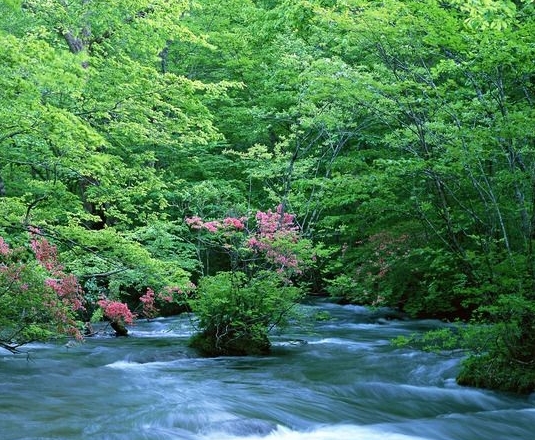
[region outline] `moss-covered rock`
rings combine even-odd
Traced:
[[[124,324],[124,323],[116,321],[112,321],[110,324],[113,329],[115,332],[116,336],[128,336],[128,330]]]
[[[190,340],[190,346],[198,350],[205,355],[210,356],[233,356],[256,355],[264,355],[269,353],[271,345],[266,334],[257,334],[230,332],[223,335],[217,335],[216,333],[206,331],[194,335]]]

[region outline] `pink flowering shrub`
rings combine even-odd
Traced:
[[[254,219],[227,217],[222,220],[205,221],[198,216],[187,218],[186,222],[197,235],[197,243],[205,248],[198,251],[206,251],[213,247],[220,254],[228,255],[230,271],[219,271],[215,276],[204,276],[200,281],[198,293],[190,302],[191,308],[197,314],[200,332],[192,338],[192,345],[209,355],[260,354],[269,351],[268,331],[275,326],[281,327],[295,304],[303,296],[303,290],[293,283],[312,260],[312,244],[302,237],[294,215],[285,212],[281,204],[274,211],[258,211]]]
[[[74,311],[83,310],[83,299],[81,287],[75,275],[65,273],[64,268],[59,262],[57,252],[57,248],[44,238],[37,235],[39,231],[35,229],[31,231],[31,239],[30,243],[36,259],[39,263],[52,276],[45,279],[45,285],[53,290],[57,295],[59,300],[67,307]]]
[[[146,293],[140,297],[140,301],[142,304],[142,315],[149,319],[154,317],[158,314],[158,309],[155,304],[155,293],[151,288],[147,288]]]
[[[158,294],[157,298],[161,301],[169,303],[172,303],[175,299],[175,293],[179,293],[179,295],[182,291],[182,290],[178,288],[174,288],[168,287],[163,291],[158,293]]]
[[[233,228],[237,230],[241,230],[245,229],[245,225],[244,221],[247,220],[245,217],[239,218],[228,217],[223,220],[223,226],[229,228]]]
[[[299,230],[299,227],[295,223],[295,215],[284,212],[282,204],[277,206],[275,213],[270,210],[266,212],[258,211],[256,217],[260,236],[273,239],[278,235],[282,234],[285,235]]]
[[[267,262],[271,263],[278,273],[290,275],[302,273],[302,268],[305,264],[306,256],[299,252],[300,248],[297,244],[302,239],[299,235],[299,228],[295,222],[295,216],[283,211],[282,205],[279,205],[274,213],[270,209],[266,212],[259,211],[256,215],[257,227],[255,234],[248,239],[247,245],[257,253],[261,253]]]
[[[64,305],[74,311],[83,310],[83,300],[81,288],[77,278],[72,274],[64,274],[58,278],[47,278],[45,281],[45,285],[51,288],[57,295],[59,300],[63,302]]]
[[[0,346],[9,349],[34,340],[41,340],[60,335],[66,335],[81,339],[80,324],[77,320],[78,312],[84,309],[82,291],[76,277],[72,274],[66,273],[58,258],[57,248],[41,235],[39,230],[33,228],[30,232],[30,255],[24,247],[11,248],[4,238],[0,236]]]
[[[96,303],[102,308],[104,316],[113,322],[124,324],[134,324],[135,315],[129,309],[127,304],[116,301],[109,300],[105,299],[101,299]]]
[[[186,286],[181,287],[175,286],[167,286],[162,290],[156,293],[156,301],[160,303],[171,303],[183,300],[186,297],[196,290],[196,286],[193,282],[189,282]]]
[[[9,256],[12,251],[9,246],[5,241],[3,237],[0,237],[0,256]]]
[[[194,284],[190,282],[187,286],[183,287],[173,286],[167,286],[156,293],[152,288],[148,287],[143,295],[139,299],[141,306],[141,315],[146,318],[149,319],[156,317],[160,312],[160,308],[165,306],[167,304],[183,304],[187,298],[196,288]]]
[[[83,293],[80,285],[75,275],[65,273],[63,265],[59,263],[57,251],[57,247],[52,244],[47,240],[39,235],[39,230],[33,228],[30,232],[30,243],[36,259],[41,267],[43,267],[51,276],[44,279],[44,285],[49,288],[55,293],[55,297],[51,300],[44,303],[50,310],[57,322],[61,322],[63,326],[62,331],[75,337],[78,339],[82,339],[78,323],[75,321],[73,312],[83,310]]]
[[[12,248],[4,237],[0,237],[0,347],[16,352],[16,346],[37,340],[44,340],[63,335],[71,336],[80,340],[84,338],[81,332],[83,322],[88,320],[87,313],[92,312],[92,321],[107,317],[117,334],[126,334],[124,326],[133,324],[136,316],[125,303],[102,297],[98,300],[91,300],[91,295],[84,296],[83,289],[75,275],[68,272],[60,262],[58,248],[44,237],[44,233],[36,228],[30,228],[28,246],[24,247]],[[157,292],[150,288],[139,298],[143,316],[150,318],[157,315],[161,305],[178,301],[196,288],[193,284],[183,287],[166,287]]]
[[[40,231],[34,228],[31,233],[31,239],[30,244],[36,258],[43,267],[52,274],[58,273],[62,273],[63,267],[59,264],[57,254],[57,248],[45,239],[37,235]]]
[[[204,222],[201,218],[197,216],[193,216],[185,219],[186,224],[193,230],[204,230],[214,233],[223,230],[241,230],[245,229],[245,224],[244,222],[248,219],[245,217],[238,218],[232,217],[228,217],[221,221],[213,220]]]
[[[217,247],[225,251],[233,260],[231,266],[235,268],[238,267],[249,272],[252,267],[273,270],[289,279],[293,275],[300,275],[303,269],[313,259],[310,243],[299,235],[299,228],[295,221],[295,215],[284,212],[283,205],[278,205],[274,212],[270,209],[266,212],[258,211],[255,216],[256,227],[249,229],[245,226],[249,223],[247,217],[227,217],[222,221],[213,220],[204,222],[199,216],[190,217],[185,220],[192,230],[211,233],[211,238],[203,240],[209,247]]]

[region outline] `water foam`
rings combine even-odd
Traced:
[[[266,435],[240,436],[230,435],[220,432],[212,433],[208,436],[202,437],[202,440],[302,440],[429,440],[422,437],[418,437],[391,432],[373,428],[354,425],[337,425],[335,426],[322,426],[310,431],[298,431],[280,426],[275,430]]]
[[[141,370],[145,370],[152,367],[159,367],[164,366],[169,364],[169,362],[160,361],[148,362],[140,363],[142,362],[136,362],[124,360],[119,360],[104,366],[106,367],[119,370],[134,370],[138,369]]]
[[[334,338],[324,338],[317,340],[308,341],[308,345],[327,345],[340,346],[348,350],[359,349],[372,349],[380,345],[390,345],[389,341],[385,340],[376,340],[369,342],[358,341],[354,341],[349,339],[345,339],[333,337]]]
[[[121,369],[119,370],[126,369],[131,369],[140,367],[142,364],[135,362],[120,360],[121,361],[116,361],[112,363],[106,365],[104,366],[110,368],[115,369]]]

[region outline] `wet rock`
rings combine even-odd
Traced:
[[[110,325],[112,327],[116,334],[116,336],[128,336],[128,331],[124,324],[120,322],[113,321]]]

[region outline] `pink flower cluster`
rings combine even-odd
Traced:
[[[140,297],[140,301],[142,305],[142,312],[143,316],[149,319],[157,316],[159,310],[156,305],[159,303],[171,303],[176,300],[178,296],[186,295],[196,288],[195,284],[190,282],[186,287],[182,288],[175,286],[167,286],[162,291],[155,293],[152,288],[148,287],[145,294]]]
[[[128,307],[128,305],[117,301],[112,301],[105,299],[100,299],[97,303],[103,310],[104,316],[114,322],[120,322],[126,324],[133,324],[135,316]]]
[[[64,267],[60,265],[58,261],[57,248],[45,239],[37,236],[32,232],[33,237],[30,243],[33,251],[37,259],[43,268],[52,273],[61,273]],[[36,234],[40,231],[34,230]]]
[[[232,217],[228,217],[223,220],[223,226],[227,228],[233,228],[237,230],[244,230],[245,228],[245,223],[244,223],[247,219],[246,217],[236,218]]]
[[[11,250],[8,244],[3,238],[4,237],[0,237],[0,255],[5,256],[6,256],[10,255],[12,251]]]
[[[248,240],[247,245],[254,250],[263,252],[267,260],[276,266],[279,273],[291,272],[299,274],[302,273],[300,267],[301,263],[292,246],[299,240],[299,228],[295,223],[295,215],[284,212],[283,205],[278,205],[275,212],[269,210],[266,212],[258,211],[256,215],[257,225],[257,233]]]
[[[267,250],[266,254],[266,258],[277,266],[277,271],[280,273],[290,270],[297,274],[301,274],[303,272],[299,267],[300,263],[296,255],[290,251],[287,250],[285,251],[281,249],[276,249],[276,247],[271,247],[273,248]]]
[[[196,289],[196,285],[192,282],[189,282],[187,286],[183,287],[173,286],[169,286],[165,287],[163,291],[159,292],[157,295],[157,300],[163,301],[169,303],[173,302],[179,296],[187,295]]]
[[[263,237],[273,239],[276,234],[295,232],[299,229],[295,224],[295,215],[284,212],[282,204],[279,204],[276,209],[276,213],[269,210],[267,212],[257,211],[256,218],[260,236]]]
[[[77,278],[72,273],[59,278],[47,278],[45,281],[45,286],[51,287],[65,306],[71,308],[72,311],[82,310],[84,309],[82,299],[82,291]]]
[[[41,302],[46,309],[47,313],[60,332],[72,335],[79,339],[83,339],[78,327],[73,312],[84,309],[82,291],[77,279],[74,275],[65,273],[62,266],[59,262],[56,247],[39,235],[40,231],[34,227],[30,231],[31,236],[30,245],[38,264],[44,269],[49,276],[44,279],[30,275],[36,270],[26,262],[24,257],[19,258],[18,254],[24,252],[23,248],[11,249],[4,239],[0,236],[0,257],[5,257],[6,263],[0,263],[0,270],[3,280],[7,281],[8,290],[16,294],[22,295],[29,291],[33,295],[40,295]],[[40,284],[34,285],[37,279]]]
[[[248,219],[245,217],[237,218],[233,217],[229,217],[225,218],[222,222],[215,220],[204,222],[201,218],[197,216],[193,216],[185,219],[186,223],[193,229],[198,230],[204,229],[208,231],[214,233],[220,230],[228,230],[230,229],[241,230],[245,229],[245,224],[244,222]]]
[[[63,271],[64,267],[58,262],[57,248],[46,239],[37,235],[40,231],[34,228],[30,231],[32,236],[31,243],[31,247],[39,264],[54,276],[45,280],[45,285],[49,287],[56,293],[62,304],[73,311],[83,310],[83,299],[81,287],[75,275],[71,274],[67,274]]]
[[[164,292],[159,292],[158,297],[159,300],[169,303],[173,302],[175,298],[174,297],[174,292],[181,293],[181,290],[178,288],[173,288],[167,287]]]
[[[82,336],[78,328],[74,319],[69,313],[84,309],[83,304],[83,300],[82,289],[75,275],[64,273],[64,267],[58,262],[58,257],[57,248],[46,239],[37,235],[41,232],[37,229],[33,228],[29,231],[32,237],[30,244],[36,258],[40,265],[49,272],[53,276],[48,278],[44,281],[45,286],[49,287],[56,295],[56,299],[52,299],[45,303],[57,321],[64,324],[62,330],[65,332],[74,336],[78,339],[82,339]]]
[[[158,310],[155,304],[155,292],[151,288],[147,288],[146,293],[139,298],[141,302],[143,307],[142,311],[143,315],[147,318],[152,318],[156,316],[158,312]]]
[[[275,266],[278,273],[301,273],[299,258],[294,250],[299,238],[299,228],[295,223],[295,215],[285,212],[282,203],[274,211],[270,210],[266,212],[258,211],[255,216],[257,226],[255,231],[247,231],[249,235],[244,244],[250,249],[263,256],[267,262]],[[246,217],[237,218],[233,217],[227,217],[222,222],[216,221],[205,222],[198,216],[186,218],[186,223],[194,230],[205,230],[212,233],[223,230],[227,232],[246,230]],[[231,249],[236,245],[235,241],[221,245],[226,249]]]

